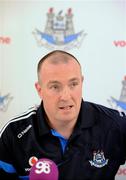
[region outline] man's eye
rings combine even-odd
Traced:
[[[58,89],[59,87],[56,85],[53,86],[54,89]]]
[[[72,82],[70,86],[73,87],[77,86],[78,84],[78,82],[73,82],[73,84]]]
[[[59,86],[57,85],[53,85],[49,88],[51,89],[58,90],[59,88]]]

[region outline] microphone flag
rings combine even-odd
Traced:
[[[58,168],[54,161],[51,160],[46,158],[42,158],[38,160],[31,168],[29,175],[29,180],[58,180],[59,172],[58,173]]]

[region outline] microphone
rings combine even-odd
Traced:
[[[42,158],[38,160],[31,168],[29,175],[29,180],[58,180],[59,175],[58,168],[54,161],[51,160],[46,158]]]

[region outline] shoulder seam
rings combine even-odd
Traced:
[[[14,122],[26,119],[27,118],[34,114],[36,114],[36,112],[37,108],[35,108],[37,107],[33,108],[29,110],[24,113],[21,114],[21,115],[14,118],[9,121],[1,128],[0,133],[0,138],[2,134],[8,125]]]

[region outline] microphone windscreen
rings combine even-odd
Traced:
[[[58,168],[54,161],[51,160],[46,158],[42,158],[38,160],[31,168],[29,175],[29,180],[58,180],[59,172],[58,173]]]

